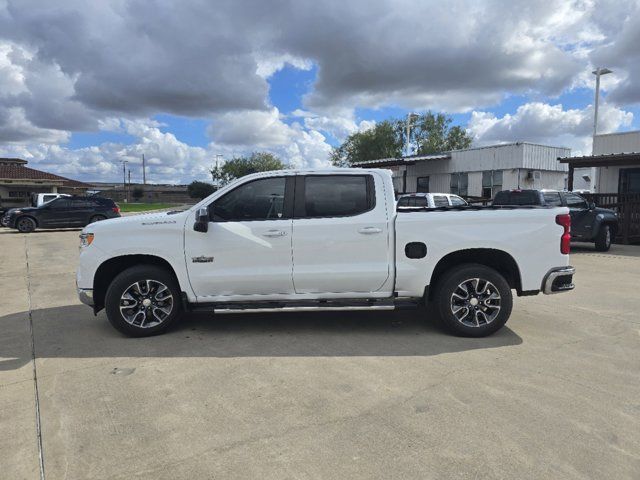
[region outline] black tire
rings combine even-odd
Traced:
[[[101,221],[106,220],[106,217],[103,215],[95,215],[90,218],[89,223],[90,224],[92,223]]]
[[[142,337],[160,334],[166,331],[181,314],[181,301],[180,290],[174,276],[163,268],[151,265],[140,265],[129,268],[117,275],[108,287],[105,298],[105,309],[108,320],[116,329],[128,336],[135,337]],[[165,295],[158,296],[160,288],[155,288],[158,284],[166,286],[171,296],[171,308],[168,308],[168,302],[164,300]],[[125,302],[130,303],[128,299],[123,297],[128,290],[133,308],[121,310],[121,304],[126,307]],[[138,282],[142,282],[142,289],[134,287]],[[145,285],[151,285],[150,289],[145,293]],[[143,308],[147,300],[152,303]],[[144,310],[144,320],[139,312]],[[166,316],[162,313],[169,310]],[[164,299],[158,303],[158,298]],[[160,308],[164,309],[158,312]]]
[[[595,247],[597,251],[608,251],[611,246],[611,242],[612,234],[611,229],[609,225],[602,225],[596,237],[595,242]]]
[[[19,232],[24,233],[29,233],[33,232],[36,228],[36,222],[32,218],[24,216],[17,219],[16,218],[15,227]]]
[[[472,337],[482,337],[492,334],[504,326],[510,316],[513,302],[511,288],[503,276],[495,270],[480,264],[464,264],[452,268],[439,279],[436,288],[435,295],[433,299],[438,317],[442,325],[449,331],[457,335]],[[464,299],[463,286],[468,292]],[[495,298],[496,293],[500,298]],[[479,282],[475,283],[476,278]]]

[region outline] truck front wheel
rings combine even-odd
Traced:
[[[443,326],[457,335],[475,337],[481,337],[489,335],[500,329],[507,321],[510,315],[512,307],[512,293],[508,283],[503,276],[494,269],[478,264],[463,264],[451,269],[438,280],[434,300],[437,312]]]
[[[180,291],[176,282],[172,275],[164,269],[150,265],[138,265],[130,268],[122,272],[114,278],[107,290],[105,298],[105,309],[109,322],[118,330],[128,336],[137,337],[151,336],[166,331],[179,315],[181,310]]]

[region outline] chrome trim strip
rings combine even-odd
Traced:
[[[283,307],[279,308],[275,307],[262,308],[232,309],[220,308],[222,309],[215,308],[214,311],[217,314],[244,313],[257,313],[280,312],[296,312],[319,311],[347,311],[370,310],[394,310],[396,306],[392,305],[363,306],[346,306],[342,307],[332,306],[311,306],[289,307]]]
[[[575,273],[575,267],[562,267],[555,269],[551,270],[547,275],[544,282],[543,287],[543,292],[546,294],[555,294],[564,292],[572,290],[576,287],[572,282],[569,286],[560,290],[552,291],[552,286],[555,279],[560,276],[571,275],[572,277]]]

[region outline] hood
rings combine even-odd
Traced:
[[[151,229],[155,227],[178,225],[182,225],[190,210],[184,211],[171,211],[155,212],[144,214],[137,214],[104,220],[89,225],[83,230],[88,232],[115,231],[141,228],[143,227]]]
[[[22,212],[33,212],[38,211],[38,208],[36,207],[17,207],[7,210],[7,213],[13,213],[19,210]]]
[[[597,206],[594,210],[594,212],[598,214],[607,215],[616,216],[616,215],[615,211],[610,209],[598,207]]]

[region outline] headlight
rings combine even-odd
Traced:
[[[87,247],[93,242],[94,238],[94,234],[92,233],[83,233],[79,235],[80,241],[80,248]]]

